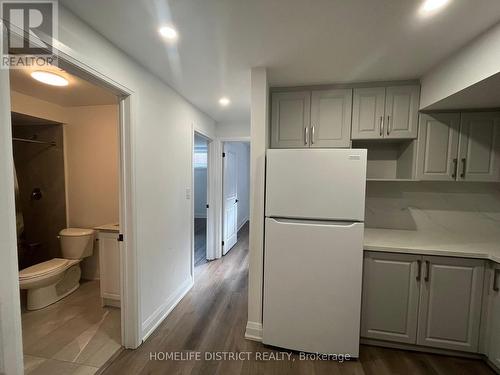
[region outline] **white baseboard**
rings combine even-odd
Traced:
[[[241,224],[240,223],[237,230],[239,231],[249,220],[248,216],[247,218],[244,219]]]
[[[194,218],[207,218],[207,214],[205,213],[195,213],[194,216]]]
[[[164,303],[148,318],[142,323],[143,341],[145,341],[149,337],[160,324],[170,313],[190,290],[194,284],[193,279],[194,278],[190,278]]]
[[[262,323],[248,321],[246,326],[245,337],[246,339],[254,341],[262,342]]]

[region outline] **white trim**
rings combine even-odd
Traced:
[[[212,260],[221,258],[222,254],[222,208],[223,204],[222,191],[222,174],[223,172],[222,143],[218,138],[210,144],[212,155],[210,159],[210,162],[213,167],[213,172],[210,177],[211,185],[213,188],[210,193],[211,204],[213,204],[213,210],[211,210],[211,214],[213,215],[212,226],[207,226],[207,232],[212,234],[213,238],[213,246],[211,254],[207,251],[208,259]]]
[[[262,342],[263,334],[263,327],[261,323],[248,321],[246,326],[245,337],[246,339],[259,342]]]
[[[200,218],[207,218],[207,214],[205,213],[196,213],[195,211],[194,217],[195,219]]]
[[[173,294],[167,301],[157,308],[155,312],[148,318],[144,322],[142,326],[142,331],[146,333],[143,336],[143,341],[145,341],[154,331],[170,313],[178,304],[191,289],[194,284],[194,280],[192,278],[188,278],[181,286],[176,293]]]

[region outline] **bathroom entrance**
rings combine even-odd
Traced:
[[[25,369],[41,369],[48,373],[85,372],[97,371],[122,348],[121,319],[121,262],[119,241],[120,237],[120,113],[119,98],[112,92],[63,69],[52,68],[41,75],[28,69],[10,70],[11,125],[14,174],[16,224],[24,359]]]

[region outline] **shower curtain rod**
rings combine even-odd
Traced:
[[[48,141],[41,141],[29,139],[17,138],[12,138],[14,142],[15,141],[23,142],[27,143],[44,144],[52,146],[56,146],[56,142],[54,141],[46,142]]]

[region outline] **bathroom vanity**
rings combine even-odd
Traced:
[[[120,266],[120,249],[118,240],[119,228],[119,224],[108,224],[93,228],[98,232],[99,259],[100,275],[100,287],[101,301],[103,306],[109,306],[120,307],[121,291]]]

